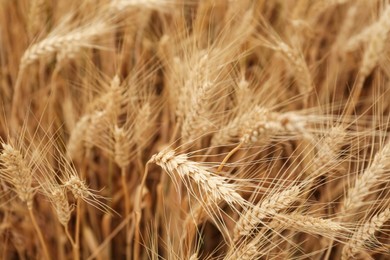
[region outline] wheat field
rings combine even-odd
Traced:
[[[98,259],[217,259],[390,259],[390,2],[382,0],[30,0],[0,0],[0,259]]]

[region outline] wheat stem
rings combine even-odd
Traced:
[[[232,156],[242,147],[243,143],[244,142],[240,142],[235,148],[228,153],[222,161],[217,170],[217,172],[221,172],[221,171],[226,163],[229,159]]]
[[[40,228],[37,223],[35,217],[33,213],[32,208],[28,208],[28,210],[30,218],[35,230],[36,231],[40,242],[43,250],[44,256],[45,259],[49,260],[51,259],[50,256],[47,246]]]

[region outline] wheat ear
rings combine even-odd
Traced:
[[[291,112],[287,113],[281,113],[273,112],[261,106],[257,106],[238,121],[233,123],[240,126],[236,132],[240,137],[240,143],[231,151],[227,155],[223,160],[217,170],[221,171],[223,167],[230,157],[243,146],[249,146],[265,140],[272,140],[268,137],[279,135],[297,135],[301,134],[305,136],[310,135],[306,128],[309,118]]]
[[[68,226],[71,216],[71,214],[74,208],[71,204],[70,206],[67,196],[67,190],[59,185],[53,180],[43,183],[42,186],[44,191],[44,195],[49,199],[56,213],[58,219],[61,225],[63,225],[66,235],[73,246],[75,246],[75,242],[69,232]]]
[[[263,219],[267,217],[271,217],[283,210],[287,208],[300,197],[301,185],[297,185],[285,190],[266,197],[265,199],[258,204],[254,206],[244,213],[239,219],[236,224],[233,232],[233,236],[234,240],[238,240],[239,236],[245,236],[249,235],[251,230],[256,229],[257,225],[261,224]]]
[[[324,137],[318,144],[316,144],[317,149],[317,153],[310,165],[310,171],[309,176],[314,178],[321,176],[322,172],[327,170],[327,168],[335,167],[338,164],[337,159],[340,149],[345,142],[346,133],[342,127],[333,127]]]
[[[133,8],[134,9],[139,8],[155,10],[159,10],[161,11],[165,9],[169,3],[169,1],[167,0],[112,0],[110,4],[110,8],[113,10],[122,11]]]
[[[342,259],[344,260],[353,258],[359,251],[364,249],[364,245],[371,239],[374,237],[375,232],[379,230],[383,225],[386,222],[390,219],[390,209],[387,209],[382,212],[374,216],[367,222],[356,231],[355,232],[352,237],[349,241],[343,248],[342,255]]]
[[[22,202],[26,203],[28,209],[31,210],[33,206],[34,187],[33,189],[32,185],[33,179],[32,172],[30,168],[28,163],[20,151],[16,149],[9,144],[2,143],[3,150],[0,156],[0,162],[3,168],[0,172],[0,176],[6,181],[14,186],[15,191]]]
[[[44,28],[46,23],[47,15],[46,10],[47,12],[47,4],[46,0],[31,0],[30,3],[28,18],[28,30],[30,38],[31,38],[37,34],[37,33],[42,32],[42,28]]]
[[[33,213],[33,203],[34,189],[32,186],[33,178],[33,174],[28,162],[19,150],[15,149],[12,145],[8,144],[2,143],[3,150],[0,155],[0,165],[4,168],[0,172],[0,177],[6,181],[14,186],[15,191],[20,199],[24,202],[27,206],[31,221],[36,231],[43,250],[44,255],[45,259],[50,259],[50,255],[47,246],[40,228],[37,222]]]
[[[20,69],[22,70],[29,65],[41,58],[49,55],[54,54],[65,49],[73,49],[73,47],[91,47],[92,45],[91,40],[97,36],[107,31],[107,24],[103,22],[99,21],[92,24],[83,28],[78,28],[74,30],[64,34],[56,35],[50,35],[43,40],[37,43],[32,45],[26,50],[21,59],[20,65]]]
[[[272,112],[265,108],[260,106],[256,106],[249,115],[245,118],[240,130],[241,142],[242,142],[248,145],[250,144],[254,144],[270,136],[273,136],[279,134],[290,134],[305,133],[307,132],[306,127],[308,122],[308,118],[291,112],[287,113],[282,113]]]
[[[363,204],[364,198],[370,193],[370,189],[379,182],[388,169],[388,162],[390,158],[390,143],[387,143],[382,150],[378,151],[370,165],[364,171],[361,175],[357,177],[353,187],[349,189],[343,203],[342,211],[354,210]]]
[[[209,196],[211,196],[212,200],[216,202],[223,200],[230,204],[237,203],[242,205],[245,204],[245,200],[236,191],[237,187],[235,184],[229,183],[222,177],[215,174],[207,168],[196,162],[188,160],[188,158],[186,154],[175,155],[175,151],[170,150],[166,151],[163,151],[157,154],[153,155],[150,161],[155,163],[163,168],[170,175],[177,173],[186,185],[186,178],[190,178]]]
[[[351,114],[354,108],[362,90],[365,79],[368,77],[375,67],[380,59],[384,49],[386,45],[386,41],[388,33],[390,29],[390,22],[389,18],[390,14],[390,5],[388,5],[382,14],[375,26],[372,28],[373,30],[370,36],[370,39],[366,48],[360,68],[359,73],[350,98],[347,106],[345,111],[345,115]]]
[[[296,50],[292,48],[285,43],[280,41],[274,49],[277,51],[281,52],[291,65],[294,71],[294,77],[296,78],[299,90],[304,97],[303,103],[306,107],[308,103],[309,94],[314,88],[312,77],[310,71],[304,58],[302,54],[301,54]]]
[[[278,227],[282,226],[287,229],[293,230],[306,233],[315,235],[319,235],[329,237],[334,237],[336,233],[342,232],[346,232],[348,231],[341,223],[328,219],[299,214],[300,213],[294,213],[290,214],[278,214],[278,218],[274,218],[275,223]]]
[[[239,247],[232,247],[224,258],[224,260],[240,260],[240,259],[244,260],[248,260],[257,259],[261,254],[261,253],[258,248],[258,239],[254,239],[249,242],[250,243],[245,243]]]

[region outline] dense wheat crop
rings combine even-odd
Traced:
[[[0,259],[191,259],[388,259],[390,254],[390,2],[383,0],[64,0],[0,0]]]

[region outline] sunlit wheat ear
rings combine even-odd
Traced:
[[[61,167],[61,172],[62,176],[59,176],[61,182],[60,187],[66,189],[71,192],[76,200],[81,199],[86,203],[104,212],[109,213],[116,212],[102,201],[107,199],[102,196],[98,195],[98,191],[92,189],[87,186],[86,181],[82,180],[79,176],[76,170],[73,165],[69,162],[67,158],[63,157],[57,159]]]
[[[170,0],[112,0],[110,4],[110,9],[120,11],[124,11],[127,9],[148,9],[162,11],[168,7],[172,7],[174,3],[174,1]]]
[[[176,114],[181,115],[184,111],[183,117],[184,117],[181,131],[181,135],[183,139],[183,143],[187,143],[191,141],[200,134],[206,132],[209,127],[207,119],[210,107],[210,97],[212,97],[215,91],[215,83],[213,82],[215,79],[214,71],[211,70],[208,60],[211,58],[208,53],[199,52],[200,58],[194,62],[197,62],[191,69],[193,70],[186,79],[185,85],[183,86],[178,110]],[[183,109],[183,111],[179,110]]]
[[[110,84],[108,91],[105,95],[102,96],[102,101],[106,103],[105,108],[108,112],[108,116],[114,118],[120,115],[121,111],[121,107],[124,101],[123,87],[121,86],[121,82],[119,76],[115,75],[111,81]]]
[[[341,148],[345,143],[347,132],[341,127],[332,127],[325,135],[316,146],[317,148],[317,152],[310,166],[309,175],[311,177],[317,177],[321,175],[325,171],[332,167],[337,167],[338,162],[337,161],[338,156]]]
[[[74,208],[74,207],[70,205],[67,196],[67,190],[59,185],[53,182],[48,184],[43,184],[44,195],[49,199],[55,211],[59,221],[62,225],[66,227],[71,217],[71,214]]]
[[[0,178],[4,180],[12,185],[19,198],[26,204],[29,210],[31,210],[33,206],[33,202],[34,190],[36,190],[32,187],[33,181],[33,174],[26,159],[21,152],[9,144],[2,143],[2,149],[0,156]]]
[[[32,37],[36,35],[37,33],[42,32],[42,29],[46,27],[47,11],[48,5],[46,1],[48,0],[32,0],[30,2],[28,18],[28,28],[29,36]]]
[[[390,22],[388,17],[390,16],[390,5],[388,5],[384,11],[376,24],[376,26],[372,28],[372,32],[363,56],[356,82],[348,105],[346,109],[345,114],[350,114],[355,106],[358,99],[362,90],[365,79],[367,78],[377,65],[385,48],[388,35],[390,28]]]
[[[240,141],[246,145],[255,144],[258,142],[263,141],[270,137],[280,134],[289,135],[305,135],[309,133],[307,129],[309,116],[303,116],[292,112],[282,113],[273,112],[261,106],[256,106],[252,111],[243,118],[242,124],[239,129]]]
[[[383,10],[381,15],[377,21],[365,27],[358,33],[349,38],[344,48],[345,51],[354,51],[358,49],[361,44],[365,44],[366,43],[372,44],[375,40],[374,39],[380,34],[382,34],[382,38],[386,34],[386,30],[389,30],[388,25],[389,25],[387,19],[388,19],[389,11],[389,7],[385,7],[387,8]]]
[[[238,240],[239,236],[246,236],[261,223],[264,218],[271,217],[278,213],[280,211],[288,208],[291,204],[299,199],[300,194],[302,187],[299,185],[297,185],[282,191],[277,192],[268,196],[258,204],[248,209],[239,219],[236,224],[233,232],[234,240]]]
[[[204,196],[206,195],[211,197],[211,200],[217,202],[223,200],[230,204],[236,203],[243,205],[247,203],[236,190],[238,188],[236,184],[227,182],[225,178],[215,174],[208,168],[203,166],[196,162],[188,160],[188,156],[185,154],[175,155],[174,150],[166,150],[154,155],[153,155],[150,161],[160,166],[170,175],[178,174],[181,179],[188,189],[193,190],[188,182],[188,178],[193,180],[205,194],[201,195]],[[200,200],[204,200],[201,197]]]
[[[364,205],[364,200],[367,196],[373,192],[372,189],[377,185],[383,182],[383,178],[388,174],[390,155],[390,143],[387,143],[382,149],[375,154],[374,158],[368,167],[358,176],[354,183],[352,187],[347,190],[347,193],[342,206],[342,210],[343,212],[352,210],[356,210],[360,206]]]
[[[116,122],[116,118],[120,113],[121,106],[123,99],[119,77],[115,76],[111,82],[107,92],[96,100],[95,101],[93,111],[85,114],[78,120],[75,126],[72,130],[67,145],[67,158],[78,159],[82,158],[82,155],[85,148],[91,149],[101,138],[104,132],[108,130],[110,124],[109,123],[115,120]]]
[[[235,118],[224,128],[217,133],[216,133],[211,142],[215,145],[220,145],[230,143],[234,137],[239,139],[243,145],[252,145],[271,140],[271,137],[279,136],[290,136],[292,137],[301,135],[306,136],[310,134],[308,127],[310,121],[314,121],[312,117],[298,114],[293,112],[281,113],[271,111],[263,106],[257,105],[246,113],[239,115]]]
[[[365,252],[364,246],[368,244],[370,241],[375,239],[375,232],[379,231],[384,224],[390,219],[390,209],[387,209],[382,212],[375,215],[367,222],[362,225],[359,229],[355,231],[353,235],[349,241],[344,247],[342,253],[342,259],[346,260],[354,258],[361,251]]]
[[[114,134],[113,132],[115,144],[114,145],[114,159],[118,166],[122,168],[126,168],[130,163],[132,158],[131,157],[130,149],[131,149],[132,144],[131,139],[130,132],[123,128],[124,127],[118,127],[116,124],[114,127]]]
[[[378,25],[375,23],[365,28],[360,32],[356,35],[355,35],[348,39],[348,40],[345,46],[344,45],[344,50],[347,52],[351,52],[357,50],[363,42],[364,43],[365,43],[371,39],[371,36],[374,32],[375,34],[375,27]]]
[[[150,141],[154,131],[156,116],[156,112],[148,101],[142,105],[136,116],[134,120],[133,136],[132,138],[134,142],[137,146],[138,151],[141,152]]]
[[[102,128],[102,122],[104,122],[107,117],[107,111],[103,110],[104,111],[97,111],[93,113],[84,115],[80,119],[76,124],[74,129],[72,130],[67,146],[67,153],[68,157],[74,159],[78,159],[82,158],[83,151],[87,148],[92,148],[95,142],[95,139]]]
[[[103,83],[102,90],[98,91],[100,95],[90,101],[87,105],[87,113],[91,114],[97,111],[101,111],[106,110],[110,111],[110,115],[114,117],[120,113],[121,106],[123,103],[124,94],[125,90],[121,83],[119,76],[115,75],[109,83]]]
[[[74,50],[74,48],[89,48],[94,46],[93,41],[96,37],[105,33],[108,28],[106,22],[99,21],[84,27],[80,27],[72,31],[60,34],[53,33],[49,35],[44,39],[37,43],[32,45],[26,50],[21,59],[20,66],[21,70],[22,70],[39,59],[47,56],[55,54],[63,50]]]
[[[297,51],[297,50],[292,48],[285,43],[281,41],[276,44],[277,45],[273,48],[277,51],[281,52],[290,64],[292,69],[294,72],[293,74],[296,79],[298,87],[300,92],[304,97],[304,103],[307,104],[308,100],[308,96],[314,88],[312,76],[310,72],[306,62],[302,54]]]
[[[269,252],[273,249],[279,247],[279,240],[270,240],[266,233],[269,233],[269,231],[281,238],[278,234],[279,228],[277,222],[274,222],[271,230],[264,229],[260,232],[253,235],[254,236],[247,237],[241,241],[234,241],[237,243],[232,244],[227,253],[224,259],[228,260],[249,259],[258,259],[263,256],[269,256]],[[289,238],[283,237],[282,241]]]
[[[90,119],[91,121],[90,115],[84,115],[79,119],[71,133],[67,146],[67,155],[68,157],[73,159],[77,158],[81,158],[83,153],[84,147],[84,142],[85,134],[88,130],[90,123]]]
[[[342,235],[348,232],[348,229],[338,222],[329,219],[325,219],[308,215],[304,215],[297,213],[293,213],[291,214],[278,214],[278,218],[274,218],[274,222],[271,222],[270,226],[272,229],[272,225],[276,225],[279,227],[283,227],[286,229],[302,232],[315,235],[319,235],[331,238],[338,234]]]
[[[224,258],[224,260],[240,260],[238,259],[249,260],[256,259],[260,256],[262,255],[262,254],[259,249],[259,240],[255,238],[247,243],[243,243],[245,244],[239,246],[239,247],[231,247],[227,254]]]
[[[235,92],[236,96],[236,100],[237,106],[236,104],[237,115],[228,121],[227,124],[217,131],[212,137],[211,142],[211,146],[217,146],[226,144],[230,143],[232,139],[238,135],[238,130],[242,121],[242,115],[247,111],[253,100],[253,95],[254,95],[253,91],[249,87],[249,82],[242,78],[238,83],[236,87],[237,88]]]
[[[103,202],[101,200],[105,198],[101,196],[96,194],[98,192],[88,188],[88,187],[86,183],[77,176],[75,175],[69,175],[68,178],[63,180],[62,187],[64,187],[70,191],[71,191],[75,199],[80,199],[82,200],[88,204],[104,212],[105,212],[109,213],[114,211],[113,210]]]

